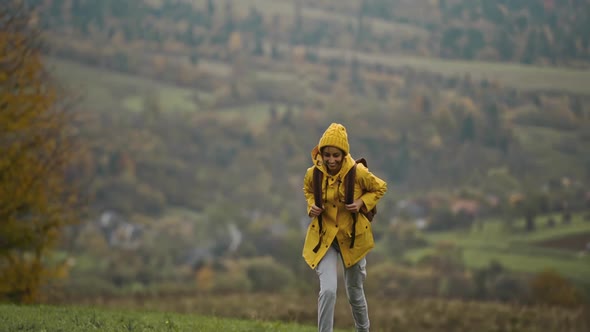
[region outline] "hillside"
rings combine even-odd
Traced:
[[[66,248],[77,248],[77,264],[70,272],[72,290],[83,289],[89,293],[147,292],[186,287],[214,293],[219,292],[269,289],[276,291],[302,283],[309,287],[313,282],[299,258],[302,231],[301,170],[308,166],[308,148],[314,145],[327,121],[338,121],[349,125],[355,155],[368,157],[372,170],[386,178],[394,189],[383,199],[375,227],[379,248],[373,259],[380,269],[373,273],[383,276],[391,264],[416,264],[420,277],[394,270],[398,280],[414,280],[415,284],[446,283],[437,270],[421,267],[432,258],[446,260],[455,253],[437,249],[441,242],[454,243],[463,250],[462,260],[453,264],[451,280],[462,281],[446,296],[471,296],[473,278],[463,279],[463,272],[489,269],[489,261],[498,260],[505,269],[498,277],[526,289],[530,278],[548,268],[555,268],[565,277],[584,285],[586,260],[564,248],[544,250],[512,243],[510,239],[549,234],[545,239],[557,239],[568,226],[557,224],[554,232],[545,226],[547,211],[555,211],[558,220],[567,217],[559,202],[566,199],[575,215],[575,226],[571,234],[587,235],[587,202],[584,197],[585,168],[584,120],[577,123],[540,117],[533,95],[502,102],[502,128],[510,133],[504,138],[490,134],[485,118],[494,119],[493,107],[483,111],[471,104],[478,88],[463,84],[459,91],[454,84],[434,95],[423,84],[431,77],[418,78],[410,87],[394,92],[400,96],[415,86],[453,110],[446,114],[444,106],[430,108],[421,96],[403,102],[394,112],[374,100],[371,108],[357,110],[358,102],[327,95],[322,113],[303,102],[300,107],[268,101],[234,106],[215,105],[220,92],[197,92],[201,99],[195,99],[193,90],[136,76],[115,74],[61,60],[50,62],[69,86],[85,86],[89,98],[80,108],[91,110],[84,131],[92,150],[78,176],[92,179],[87,188],[95,217],[69,236]],[[98,222],[108,212],[115,212],[122,228],[128,223],[140,226],[142,237],[114,239],[116,228],[106,235]],[[477,221],[486,224],[485,232],[475,232],[471,243],[464,233],[474,216],[449,215],[452,205],[464,201],[479,204]],[[529,194],[538,228],[529,232],[522,218],[529,207],[510,204],[514,192]],[[424,244],[410,235],[422,233],[413,227],[416,219],[427,218],[433,230],[423,230],[430,239]],[[246,272],[258,269],[286,281],[279,284],[257,281]],[[402,202],[417,202],[427,213],[412,216],[400,208]],[[208,254],[235,259],[215,267],[202,266]],[[239,229],[243,254],[231,251],[231,229]],[[568,99],[560,95],[542,97],[539,105],[555,105]],[[430,296],[439,296],[439,289],[420,288]],[[504,240],[491,247],[480,246],[495,238]],[[469,114],[476,116],[475,128],[469,128]],[[97,256],[110,257],[98,265],[93,263]],[[217,282],[207,281],[209,273],[220,276]],[[543,183],[549,191],[536,191],[537,183]],[[435,233],[440,228],[449,230],[448,235]],[[394,244],[401,244],[409,259]],[[492,285],[488,294],[504,284]],[[372,130],[358,130],[370,124]],[[500,203],[489,204],[495,196]],[[166,286],[170,278],[178,281]],[[456,90],[466,94],[458,98]],[[409,228],[398,228],[400,222]]]
[[[567,228],[567,223],[584,224],[588,218],[590,172],[590,75],[587,69],[587,36],[576,33],[588,22],[577,14],[587,9],[587,2],[569,1],[563,7],[533,0],[488,2],[458,1],[273,1],[267,0],[219,1],[99,1],[35,0],[39,6],[35,22],[45,28],[47,62],[55,78],[80,102],[74,107],[83,117],[78,129],[86,150],[69,176],[82,180],[83,196],[89,203],[86,220],[66,233],[55,258],[77,262],[65,273],[71,290],[88,294],[177,292],[184,287],[208,294],[297,290],[310,290],[312,282],[300,259],[301,240],[307,221],[301,190],[301,176],[310,163],[309,152],[330,121],[346,124],[354,156],[367,157],[371,170],[386,180],[392,189],[382,201],[374,230],[380,251],[375,254],[376,272],[394,295],[532,303],[578,305],[589,290],[575,275],[580,261],[560,262],[555,257],[571,256],[567,249],[533,250],[528,244],[518,246],[523,255],[505,255],[498,270],[489,251],[461,241],[461,232],[471,231],[478,223],[502,226],[497,238],[519,233],[523,238],[544,232],[539,223],[554,215],[565,221],[554,228]],[[551,281],[572,292],[571,298],[549,298],[532,290],[536,280],[545,276],[543,267],[566,267]],[[536,257],[532,268],[518,270],[523,258]],[[270,275],[283,283],[272,283],[259,276]],[[526,39],[537,46],[517,48]]]
[[[124,41],[143,40],[152,44],[170,38],[194,48],[223,44],[228,41],[232,31],[236,29],[244,33],[244,37],[254,50],[261,41],[343,49],[374,53],[406,55],[434,58],[512,62],[554,66],[588,67],[590,39],[584,31],[589,29],[590,20],[583,13],[588,12],[590,4],[584,1],[569,1],[565,2],[528,0],[487,2],[476,2],[465,0],[410,1],[396,0],[348,0],[344,1],[266,0],[225,1],[185,0],[149,1],[135,0],[120,4],[114,1],[77,1],[72,3],[60,0],[32,0],[33,4],[41,4],[41,11],[51,13],[40,18],[63,35],[91,35],[97,38]]]

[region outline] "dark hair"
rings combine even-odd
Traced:
[[[320,154],[324,154],[323,153],[324,148],[328,147],[328,146],[336,148],[342,153],[343,157],[346,157],[347,153],[343,150],[340,148],[334,146],[328,145],[321,147],[320,150]]]

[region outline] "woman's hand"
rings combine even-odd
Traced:
[[[345,206],[347,210],[353,213],[358,213],[360,210],[364,205],[364,204],[363,200],[359,198],[352,203],[350,204],[346,204]]]
[[[316,206],[317,205],[313,205],[310,210],[309,215],[310,217],[314,218],[318,216],[322,213],[324,209]]]

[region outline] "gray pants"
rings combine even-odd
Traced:
[[[337,288],[337,266],[340,254],[334,246],[331,246],[316,268],[320,283],[320,289],[318,301],[318,328],[319,332],[332,332],[334,323],[334,311],[336,302]],[[354,321],[357,332],[368,332],[370,324],[368,314],[368,309],[363,287],[363,284],[366,277],[366,259],[365,258],[349,268],[344,268],[344,278],[348,300],[351,306]]]

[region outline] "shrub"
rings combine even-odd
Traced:
[[[526,281],[520,277],[504,273],[498,276],[492,281],[490,299],[493,299],[505,302],[526,302],[529,297],[529,290]]]
[[[562,306],[569,307],[579,306],[583,301],[581,293],[572,283],[563,277],[557,272],[553,270],[545,270],[545,271],[538,273],[530,282],[531,293],[533,300],[537,303],[541,304]]]
[[[252,290],[259,292],[274,292],[283,290],[289,287],[294,280],[292,272],[287,268],[278,263],[271,257],[262,257],[258,258],[254,258],[244,262],[245,269],[248,277],[252,284]]]
[[[383,234],[385,246],[386,246],[389,253],[400,256],[407,250],[428,246],[427,240],[421,236],[417,227],[413,224],[400,222],[388,228]]]
[[[433,231],[443,231],[453,229],[455,225],[455,217],[450,209],[446,208],[435,209],[431,218],[431,222],[428,226],[428,230]]]
[[[474,292],[474,285],[471,279],[468,275],[464,274],[456,274],[454,275],[444,276],[439,278],[438,289],[438,295],[442,297],[451,298],[469,298]]]
[[[430,268],[424,268],[397,266],[391,263],[384,263],[369,267],[368,273],[371,281],[366,283],[365,288],[367,294],[388,298],[393,297],[403,297],[407,298],[426,297],[436,296],[438,289],[437,277]]]
[[[245,273],[239,273],[235,272],[224,273],[219,275],[215,280],[212,287],[212,291],[216,293],[221,293],[226,294],[246,292],[252,289],[252,282]]]
[[[104,278],[98,275],[94,276],[81,276],[69,279],[67,286],[63,290],[66,295],[73,295],[85,297],[91,297],[101,295],[112,295],[117,294],[119,290],[111,281]]]
[[[398,275],[394,265],[388,262],[368,267],[367,273],[370,277],[370,282],[366,283],[365,287],[365,291],[369,294],[381,295],[386,297],[398,295],[400,291],[399,288],[399,284],[393,279]]]

